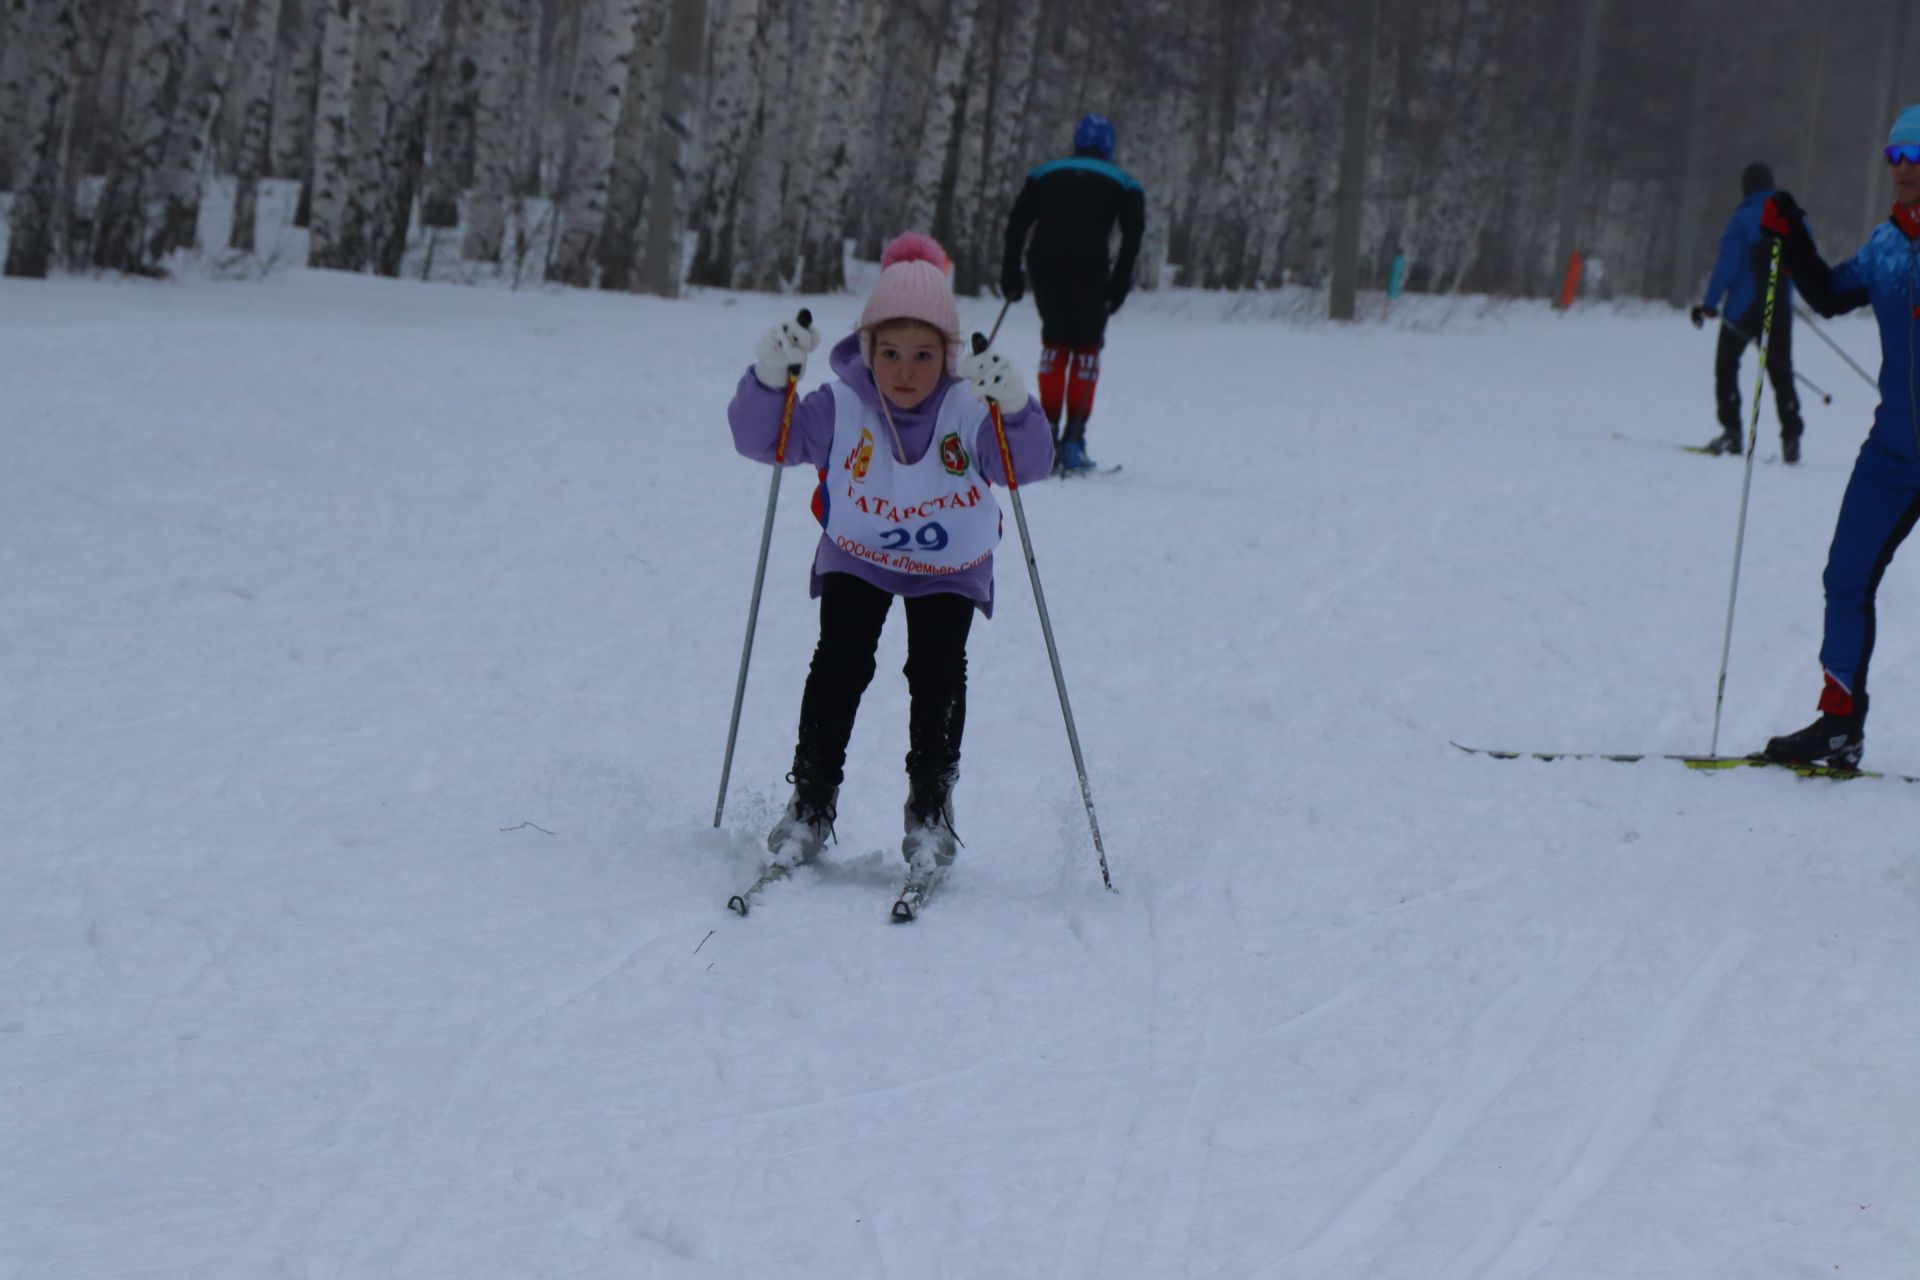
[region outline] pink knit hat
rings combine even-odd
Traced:
[[[864,308],[859,323],[863,356],[871,368],[873,356],[873,330],[880,325],[897,319],[924,322],[942,333],[948,345],[948,365],[951,372],[960,346],[960,324],[946,269],[949,259],[937,241],[923,234],[907,231],[888,243],[882,255],[880,280]]]

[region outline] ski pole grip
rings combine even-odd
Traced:
[[[784,465],[792,416],[797,392],[797,385],[802,365],[788,365],[788,381],[776,451],[776,465]],[[812,328],[811,310],[802,307],[797,314],[797,321],[804,328]]]
[[[986,335],[977,331],[972,335],[971,346],[973,354],[983,354],[988,348],[990,341]]]

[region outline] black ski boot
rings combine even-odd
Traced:
[[[808,864],[818,856],[833,835],[833,823],[836,816],[837,787],[826,787],[794,775],[788,776],[796,785],[783,814],[769,833],[767,846],[773,862],[790,867]]]
[[[908,865],[910,878],[929,885],[943,876],[954,860],[958,843],[953,824],[951,794],[954,778],[950,775],[910,777],[908,798],[904,810],[903,856]]]
[[[1800,442],[1798,436],[1783,436],[1781,442],[1782,462],[1787,465],[1796,465],[1800,460]]]
[[[1738,430],[1728,429],[1705,446],[1705,451],[1711,454],[1739,456],[1743,453],[1743,443],[1741,435]]]
[[[1857,770],[1863,754],[1864,740],[1863,717],[1859,715],[1841,715],[1825,713],[1813,723],[1798,732],[1770,739],[1763,753],[1767,759],[1788,764],[1818,765],[1845,770]]]

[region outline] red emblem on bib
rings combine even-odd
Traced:
[[[957,433],[949,433],[940,440],[940,456],[944,467],[949,474],[960,475],[965,474],[969,468],[970,462]]]

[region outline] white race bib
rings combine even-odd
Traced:
[[[967,442],[977,436],[985,407],[954,389],[945,396],[937,417],[932,444],[918,463],[902,464],[892,454],[888,424],[845,383],[831,383],[836,405],[831,461],[822,478],[817,512],[830,540],[849,555],[895,572],[931,576],[957,573],[978,565],[991,554],[1001,537],[1001,512]]]

